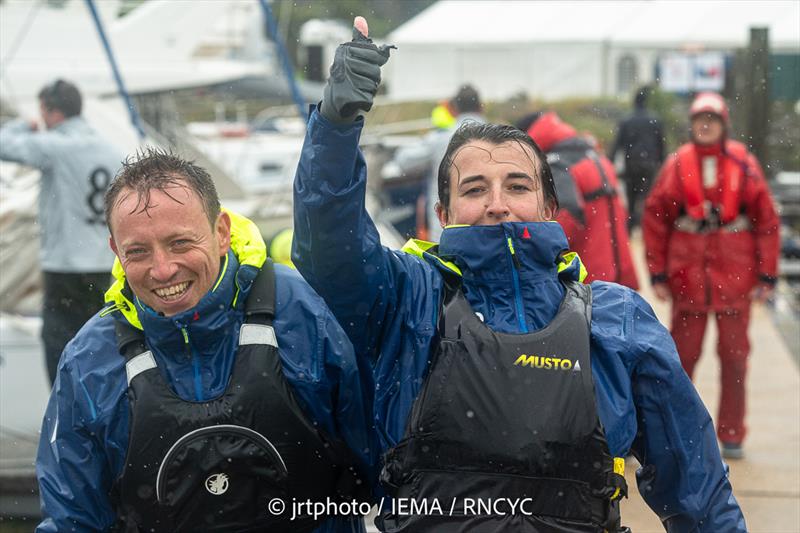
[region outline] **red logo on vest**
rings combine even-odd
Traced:
[[[525,239],[530,239],[531,237],[528,227],[524,227],[524,229],[521,237]]]

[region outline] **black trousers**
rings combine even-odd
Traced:
[[[65,273],[43,272],[44,290],[42,337],[44,343],[46,363],[51,384],[55,381],[59,359],[65,346],[85,323],[103,306],[104,294],[111,284],[110,273]]]
[[[659,167],[655,164],[634,164],[628,163],[624,173],[625,184],[629,215],[628,226],[629,231],[640,224],[645,199],[651,187],[655,174]]]

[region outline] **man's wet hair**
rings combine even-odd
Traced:
[[[559,206],[555,185],[551,169],[543,152],[527,133],[511,125],[480,123],[473,121],[467,121],[460,127],[456,131],[451,138],[438,170],[438,188],[439,202],[444,209],[449,209],[450,195],[450,171],[453,165],[453,161],[459,149],[472,141],[484,141],[497,145],[514,141],[522,147],[527,146],[532,150],[539,164],[534,163],[534,167],[539,169],[538,175],[533,177],[538,179],[543,191],[545,204],[550,204],[556,212]]]
[[[151,191],[158,190],[169,196],[178,203],[183,203],[170,194],[170,189],[177,187],[185,187],[196,193],[200,199],[212,229],[220,212],[220,201],[213,180],[205,169],[188,160],[183,159],[171,151],[153,147],[147,147],[126,158],[122,167],[106,191],[104,201],[106,222],[111,232],[111,216],[114,208],[120,200],[120,193],[126,188],[132,189],[139,199],[132,212],[147,212],[151,207]]]
[[[456,108],[458,113],[480,113],[482,109],[482,103],[478,91],[472,86],[467,84],[460,87],[456,95],[452,98],[451,102]]]
[[[80,92],[76,86],[70,82],[61,79],[57,79],[40,90],[38,97],[44,107],[50,111],[58,110],[67,118],[80,115],[82,110],[82,98]]]

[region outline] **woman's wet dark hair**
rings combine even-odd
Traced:
[[[439,201],[443,209],[449,209],[450,193],[450,170],[453,164],[453,160],[459,149],[472,141],[479,140],[498,145],[509,142],[515,142],[530,147],[538,160],[539,178],[542,187],[545,203],[551,205],[555,213],[558,209],[559,205],[551,169],[543,152],[527,133],[511,125],[505,125],[467,121],[455,131],[449,142],[447,149],[438,169],[438,191]]]

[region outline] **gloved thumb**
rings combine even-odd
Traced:
[[[363,16],[357,16],[354,18],[353,29],[354,27],[353,36],[353,41],[368,41],[369,31],[368,24],[366,20]]]

